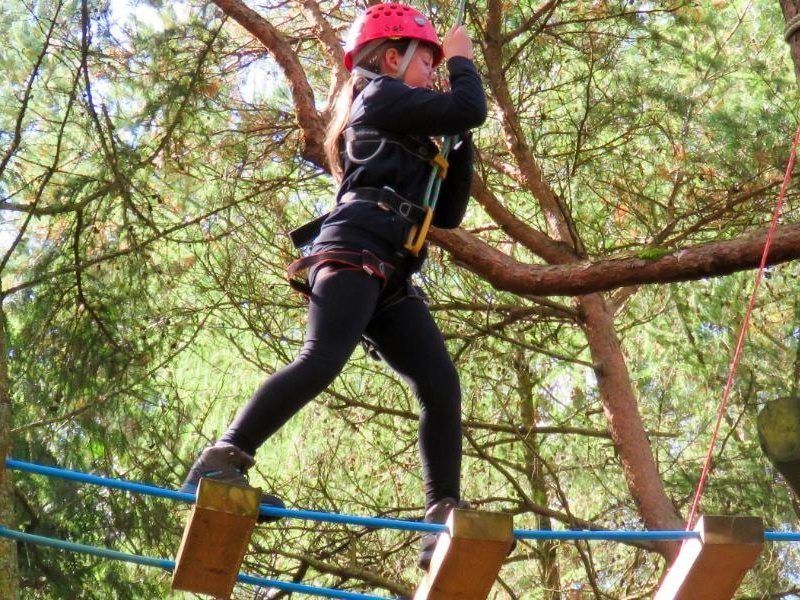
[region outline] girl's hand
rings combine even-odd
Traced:
[[[455,56],[461,56],[473,60],[473,49],[472,42],[464,25],[451,28],[446,34],[442,43],[445,58],[448,59]]]

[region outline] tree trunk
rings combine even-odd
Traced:
[[[800,29],[789,41],[790,51],[794,66],[797,83],[800,87]],[[800,2],[796,0],[779,0],[784,16],[787,22],[800,13]]]
[[[616,332],[612,314],[601,294],[577,296],[576,303],[598,377],[599,390],[610,432],[617,451],[628,488],[647,529],[667,529],[682,528],[682,521],[667,495],[639,414],[637,401]],[[500,107],[501,122],[509,150],[519,167],[522,185],[538,202],[546,218],[550,238],[567,246],[573,251],[577,263],[583,258],[584,250],[571,215],[544,177],[533,152],[526,140],[520,117],[511,98],[505,78],[502,50],[503,28],[501,1],[491,0],[488,5],[484,55],[487,63],[489,84]],[[655,547],[671,563],[678,551],[677,543],[662,543]]]
[[[10,433],[12,411],[8,372],[6,342],[6,323],[5,314],[0,305],[0,457],[3,461],[0,465],[0,525],[13,526],[13,510],[11,484],[5,465],[5,459],[8,455],[11,446]],[[0,598],[17,599],[18,589],[16,543],[0,538]]]
[[[648,529],[683,529],[683,523],[665,492],[638,409],[638,403],[631,384],[627,367],[614,326],[613,316],[602,296],[598,293],[578,298],[582,324],[592,356],[605,415],[631,494]],[[659,549],[669,561],[677,554],[677,544],[663,543]]]

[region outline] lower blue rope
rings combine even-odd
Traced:
[[[0,526],[0,537],[8,538],[13,540],[106,558],[114,560],[158,568],[171,572],[175,570],[175,562],[170,560],[134,555],[108,549],[75,543],[17,531]],[[240,573],[237,577],[238,582],[260,587],[281,589],[290,592],[344,600],[388,600],[383,597],[327,588],[323,588],[289,582],[268,579]]]
[[[6,458],[6,466],[10,469],[64,479],[189,503],[195,503],[195,495],[124,480],[108,478]],[[541,540],[545,539],[558,540],[658,541],[678,541],[688,539],[700,539],[700,534],[695,531],[672,530],[654,531],[556,530],[536,530],[514,529],[516,539]],[[285,509],[262,505],[260,511],[261,515],[354,525],[378,529],[378,528],[437,533],[447,531],[446,525],[394,519],[366,517],[307,510]],[[764,536],[765,541],[782,542],[800,542],[800,533],[765,531]]]

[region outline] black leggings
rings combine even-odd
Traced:
[[[307,338],[297,359],[271,376],[261,385],[221,439],[237,446],[251,454],[297,412],[331,383],[341,371],[363,335],[374,345],[383,359],[410,385],[420,404],[419,445],[423,469],[426,507],[447,496],[460,500],[461,432],[461,391],[457,373],[445,347],[443,337],[424,302],[419,298],[404,294],[405,281],[381,289],[381,281],[362,270],[325,267],[316,274],[310,299]]]

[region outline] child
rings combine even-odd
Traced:
[[[353,25],[346,47],[345,63],[352,77],[340,96],[325,142],[332,172],[340,184],[334,210],[303,229],[300,237],[313,238],[312,253],[290,266],[290,274],[306,273],[309,308],[307,338],[298,358],[265,381],[214,447],[204,449],[181,488],[193,492],[202,476],[244,484],[256,450],[293,415],[335,380],[362,336],[412,388],[420,403],[419,445],[423,467],[427,522],[443,522],[451,509],[460,504],[461,433],[460,384],[442,336],[420,294],[408,281],[424,259],[405,247],[422,231],[426,211],[420,206],[438,151],[430,136],[463,134],[450,156],[432,225],[444,228],[458,227],[467,208],[472,169],[472,146],[468,131],[486,119],[486,103],[481,81],[473,63],[472,45],[464,27],[452,29],[441,44],[429,20],[410,6],[392,3],[369,6]],[[434,68],[446,58],[452,91],[443,93],[429,89]],[[420,565],[427,569],[436,539],[434,535],[423,536]],[[266,502],[282,506],[281,501],[271,496]]]

